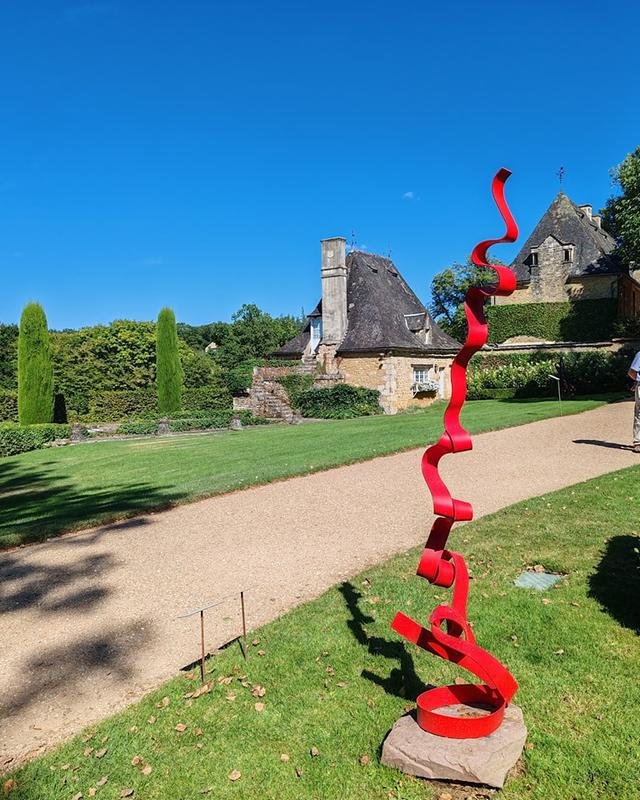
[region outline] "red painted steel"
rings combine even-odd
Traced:
[[[432,495],[435,519],[416,573],[432,583],[445,588],[453,587],[451,605],[438,605],[429,617],[430,627],[426,628],[398,611],[391,627],[416,645],[464,668],[479,678],[483,683],[445,686],[424,691],[417,699],[417,717],[420,727],[434,734],[455,738],[476,738],[488,735],[501,724],[505,708],[517,690],[517,682],[498,660],[477,644],[467,617],[469,578],[464,556],[445,548],[453,523],[473,519],[473,509],[470,503],[453,497],[437,470],[442,456],[472,450],[472,439],[460,422],[460,412],[466,397],[466,369],[470,358],[486,343],[488,330],[483,306],[486,297],[511,294],[517,285],[514,273],[506,267],[487,264],[487,250],[495,244],[515,241],[518,235],[517,226],[504,197],[504,185],[511,172],[501,168],[493,179],[492,194],[507,228],[502,238],[482,241],[473,249],[472,262],[479,267],[489,267],[495,271],[498,281],[491,287],[472,286],[467,292],[464,306],[468,327],[466,341],[454,360],[451,371],[452,394],[444,416],[444,431],[439,441],[425,451],[422,460],[422,473]],[[485,706],[490,712],[482,717],[451,717],[436,710],[457,703]]]

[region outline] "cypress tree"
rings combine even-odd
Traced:
[[[53,420],[54,397],[53,390],[53,374],[48,327],[45,312],[39,303],[28,303],[22,313],[19,329],[18,350],[18,415],[20,424],[49,423]]]
[[[156,333],[156,380],[158,404],[158,409],[161,414],[169,414],[180,410],[182,380],[183,376],[178,347],[178,341],[175,314],[171,308],[163,308],[158,315]]]

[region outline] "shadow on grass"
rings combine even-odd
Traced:
[[[339,588],[352,618],[347,621],[347,625],[354,637],[362,646],[366,647],[371,655],[380,656],[398,662],[398,666],[392,669],[388,677],[382,677],[368,670],[362,670],[362,677],[378,685],[389,694],[403,698],[407,697],[412,698],[419,694],[427,688],[416,673],[412,656],[408,653],[405,644],[400,641],[389,640],[379,636],[370,636],[365,626],[374,622],[373,618],[363,613],[359,606],[362,595],[350,582],[343,582]]]
[[[637,600],[640,594],[640,537],[632,535],[617,535],[608,540],[603,556],[594,574],[589,577],[589,596],[597,600],[602,606],[619,624],[640,634],[640,606]]]
[[[185,492],[171,491],[166,487],[143,483],[110,486],[109,476],[105,474],[103,486],[87,489],[79,489],[71,482],[55,474],[51,468],[54,462],[47,462],[35,467],[8,460],[0,463],[0,549],[31,542],[41,541],[50,536],[107,520],[172,506],[185,496]],[[96,532],[89,541],[85,536],[81,544],[88,544],[106,532],[123,526],[117,524]]]

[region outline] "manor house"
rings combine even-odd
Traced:
[[[413,405],[427,405],[437,398],[448,398],[450,394],[450,368],[452,360],[461,345],[439,327],[389,258],[355,250],[346,255],[346,239],[337,237],[321,241],[321,271],[322,299],[308,317],[308,322],[300,334],[282,346],[274,355],[280,358],[295,359],[349,384],[380,390],[382,408],[389,414]]]

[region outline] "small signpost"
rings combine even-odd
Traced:
[[[240,607],[242,623],[242,634],[230,640],[227,644],[238,639],[245,661],[247,657],[246,634],[247,636],[245,602],[245,594],[247,590],[244,589],[224,596],[212,603],[189,611],[179,616],[178,619],[183,619],[198,615],[200,619],[200,670],[201,680],[204,685],[205,681],[205,665],[206,659],[204,625],[204,612],[219,606],[231,598],[239,596],[240,600]]]
[[[558,395],[559,407],[559,415],[562,416],[562,401],[561,386],[561,382],[560,377],[555,375],[551,374],[548,376],[557,382]]]

